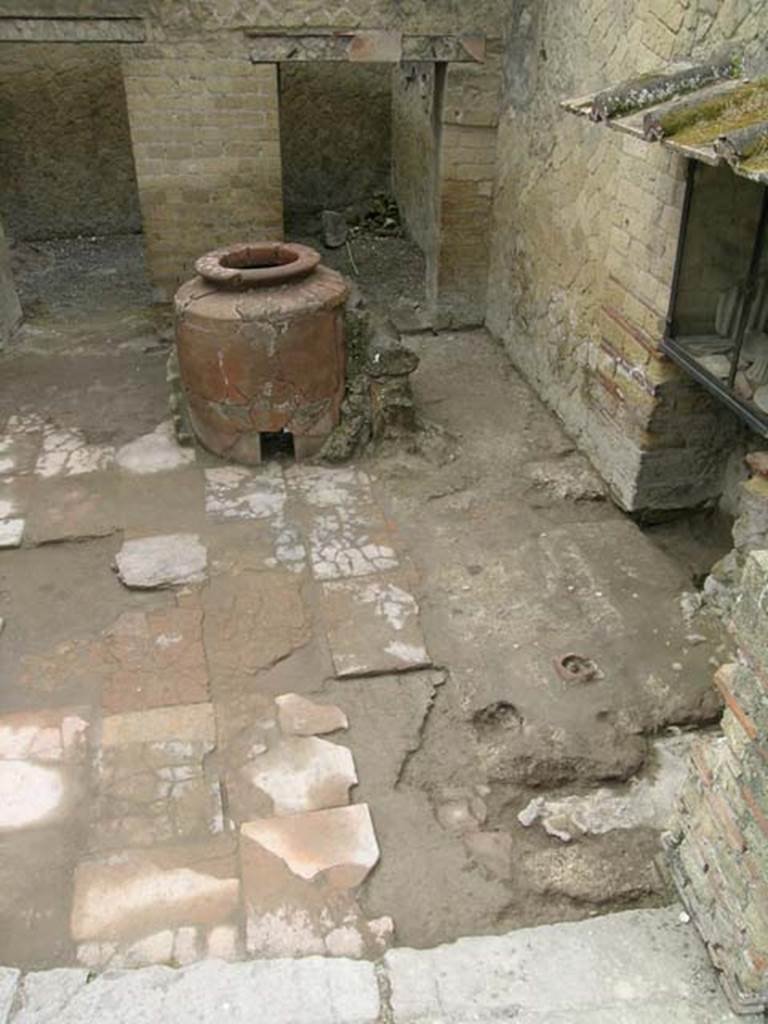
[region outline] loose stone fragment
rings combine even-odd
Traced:
[[[15,548],[20,546],[24,534],[25,522],[24,518],[11,518],[0,520],[0,549],[7,548]]]
[[[338,888],[353,888],[361,884],[378,860],[379,851],[368,806],[361,804],[352,806],[246,823],[241,830],[242,836],[282,861],[293,874],[308,882],[322,875],[327,875],[329,883]]]
[[[171,534],[127,540],[116,557],[117,572],[122,582],[129,588],[148,589],[181,585],[204,581],[207,573],[207,552],[196,534]]]
[[[348,728],[347,716],[335,705],[320,705],[293,692],[276,697],[278,708],[278,723],[283,733],[288,735],[307,736],[321,735]]]
[[[348,234],[348,227],[345,216],[337,211],[329,210],[324,210],[321,215],[324,245],[328,248],[339,248],[346,242]]]
[[[413,596],[393,580],[348,581],[325,584],[323,590],[328,639],[337,675],[343,677],[426,667],[430,662],[418,618],[418,606]]]
[[[283,740],[270,751],[258,757],[249,765],[247,772],[253,786],[263,791],[271,799],[275,815],[289,815],[347,804],[349,790],[358,780],[351,753],[347,748],[313,737],[291,737]]]

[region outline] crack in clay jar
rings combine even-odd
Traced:
[[[345,350],[343,308],[349,291],[343,276],[321,265],[319,253],[305,245],[261,241],[234,245],[202,255],[195,263],[198,276],[181,286],[176,295],[176,344],[182,388],[193,430],[202,444],[213,453],[234,461],[257,465],[262,459],[264,442],[277,436],[290,440],[297,460],[317,453],[339,420],[345,382]]]

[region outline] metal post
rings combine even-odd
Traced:
[[[686,243],[692,203],[696,172],[699,162],[688,158],[686,172],[686,186],[681,217],[681,222],[674,268],[670,292],[670,297],[665,326],[665,336],[669,338],[676,334],[675,311]]]
[[[768,188],[764,187],[760,214],[748,271],[744,287],[742,303],[735,337],[728,382],[729,388],[733,388],[736,376],[745,333],[751,311],[752,302],[755,292],[768,222]]]

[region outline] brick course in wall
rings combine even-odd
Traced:
[[[153,279],[167,297],[193,270],[194,259],[208,250],[246,238],[283,238],[281,168],[276,66],[251,64],[244,49],[231,39],[224,45],[214,41],[145,46],[124,55],[124,72],[130,124],[149,267]]]
[[[756,550],[748,554],[730,626],[739,648],[739,661],[720,667],[714,679],[725,703],[721,735],[697,740],[693,748],[689,776],[682,794],[678,825],[668,842],[670,861],[678,890],[708,947],[734,1008],[746,1012],[768,1009],[768,771],[768,550]]]

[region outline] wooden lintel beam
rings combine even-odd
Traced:
[[[146,38],[145,26],[141,18],[133,17],[16,17],[0,16],[0,42],[61,43],[142,43]]]
[[[449,36],[445,35],[404,35],[399,32],[379,29],[342,31],[319,29],[289,31],[246,30],[246,34],[253,42],[251,57],[253,63],[307,62],[314,61],[342,61],[372,63],[397,63],[405,61],[477,63],[485,60],[485,37],[480,35]]]

